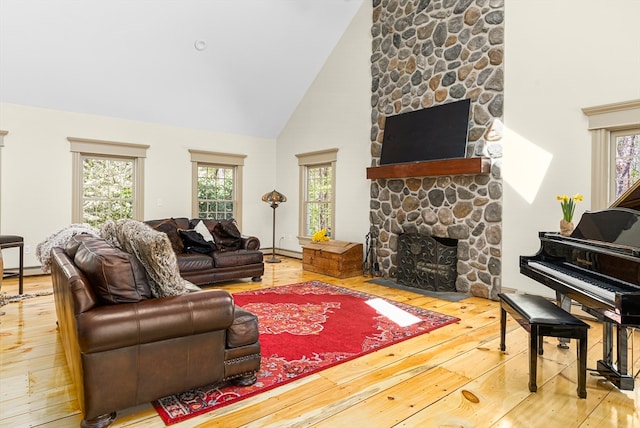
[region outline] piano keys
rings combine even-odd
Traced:
[[[640,211],[628,208],[611,208],[606,210],[585,213],[569,238],[556,233],[540,232],[539,236],[541,247],[535,256],[520,256],[520,269],[521,273],[555,290],[559,301],[565,309],[569,309],[571,300],[579,302],[585,311],[603,323],[603,358],[597,362],[597,372],[620,389],[633,390],[634,379],[629,367],[627,340],[629,327],[640,327]]]

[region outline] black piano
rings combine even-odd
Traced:
[[[564,309],[569,310],[573,299],[581,304],[584,310],[603,323],[603,358],[597,362],[597,372],[622,390],[634,390],[633,368],[629,366],[627,341],[629,327],[640,327],[640,183],[639,181],[608,209],[584,213],[571,236],[563,236],[558,233],[539,232],[541,246],[536,256],[520,256],[520,272],[525,275],[555,290],[558,302]]]

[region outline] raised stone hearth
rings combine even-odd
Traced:
[[[502,152],[500,127],[503,111],[503,64],[504,0],[374,0],[372,32],[371,165],[367,173],[371,180],[370,231],[376,243],[377,260],[383,277],[397,279],[398,269],[398,237],[406,232],[457,240],[457,267],[456,290],[496,300],[501,288],[502,196],[501,160]],[[472,100],[466,158],[481,158],[482,170],[450,170],[447,159],[437,174],[422,169],[414,175],[390,175],[377,171],[370,175],[370,169],[379,167],[385,120],[387,116],[459,100],[465,98]]]

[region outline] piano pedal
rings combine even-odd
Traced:
[[[609,380],[602,374],[596,369],[591,368],[587,368],[586,370],[588,374],[592,377],[597,378],[597,382],[601,383],[604,382],[609,382]]]
[[[569,345],[570,339],[559,337],[558,339],[558,343],[557,347],[561,349],[569,349]]]

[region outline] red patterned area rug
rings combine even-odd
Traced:
[[[231,385],[219,385],[207,386],[161,399],[152,403],[166,425],[179,422],[274,388],[302,377],[458,321],[460,319],[424,309],[382,299],[372,295],[316,281],[307,282],[233,294],[236,304],[258,315],[259,319],[262,360],[257,382],[250,387],[239,387]]]

